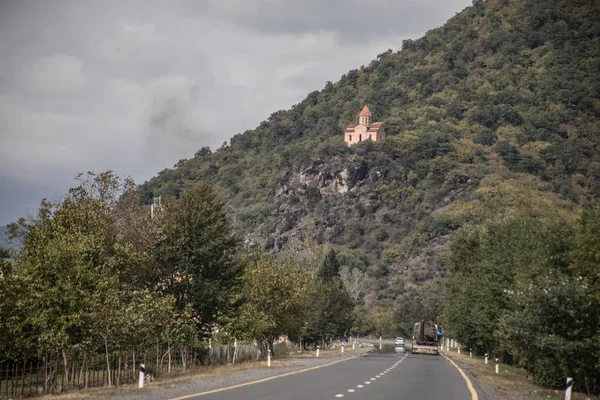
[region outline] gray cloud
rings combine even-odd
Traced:
[[[211,0],[199,2],[185,0],[180,2],[185,10],[193,12],[197,15],[206,15],[249,28],[255,31],[270,34],[299,34],[319,32],[334,32],[339,35],[340,41],[367,41],[390,34],[423,32],[423,29],[432,29],[449,18],[452,14],[469,4],[463,1],[413,0],[329,0],[325,2],[318,0],[288,1],[266,0]],[[432,23],[428,26],[424,24],[425,19]]]
[[[189,158],[202,146],[218,147],[234,135],[254,127],[276,110],[288,108],[329,80],[334,81],[349,70],[369,62],[387,48],[398,49],[403,39],[418,37],[443,22],[469,4],[470,0],[325,1],[307,0],[204,0],[83,2],[78,0],[0,0],[0,185],[0,226],[15,219],[37,205],[41,197],[64,193],[79,171],[111,169],[121,175],[131,175],[140,183],[183,158]]]

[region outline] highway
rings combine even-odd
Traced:
[[[414,355],[401,349],[395,349],[391,344],[383,344],[380,351],[378,343],[374,350],[362,356],[287,375],[216,391],[185,396],[177,399],[228,400],[241,399],[288,400],[313,399],[365,399],[372,400],[395,399],[435,399],[454,400],[477,399],[477,394],[468,387],[469,383],[457,368],[442,356]]]

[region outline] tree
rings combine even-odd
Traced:
[[[375,306],[368,310],[367,317],[371,325],[374,329],[374,333],[378,336],[396,336],[398,331],[393,317],[393,308],[384,304],[380,304]]]
[[[351,269],[347,266],[343,266],[340,270],[340,278],[345,288],[348,292],[355,303],[358,303],[365,294],[370,291],[374,284],[374,279],[358,268],[355,267]]]
[[[109,171],[99,174],[79,175],[80,184],[70,189],[66,196],[54,202],[42,200],[37,216],[27,221],[23,218],[9,226],[10,236],[23,238],[23,249],[16,255],[15,268],[3,269],[0,279],[0,317],[0,352],[17,360],[48,355],[50,365],[56,365],[57,358],[62,358],[67,386],[71,376],[68,372],[74,357],[103,348],[110,371],[109,353],[116,350],[139,349],[153,344],[156,337],[182,320],[160,317],[173,311],[174,298],[149,291],[149,271],[155,270],[150,251],[156,238],[148,212],[140,211],[135,184],[130,180],[121,180]],[[154,322],[158,319],[164,324],[159,332]],[[48,374],[55,377],[58,371],[52,366]],[[189,324],[192,318],[188,315],[182,319]]]
[[[209,333],[226,317],[233,312],[233,305],[230,301],[234,296],[239,287],[241,268],[234,260],[235,242],[231,235],[222,200],[213,187],[205,183],[200,183],[184,191],[179,199],[170,199],[165,202],[164,209],[158,222],[162,235],[156,244],[154,252],[157,265],[159,283],[164,292],[174,295],[178,309],[183,310],[189,303],[192,307],[192,313],[202,332]]]
[[[70,368],[69,363],[74,353],[91,351],[95,348],[98,329],[106,324],[104,344],[108,352],[108,339],[125,335],[127,326],[121,312],[127,304],[122,300],[128,296],[113,296],[112,294],[130,294],[145,284],[135,279],[150,260],[148,250],[127,241],[132,237],[123,229],[122,218],[124,214],[139,212],[137,202],[129,203],[135,207],[125,210],[118,200],[134,194],[135,186],[131,180],[123,181],[109,171],[99,174],[78,175],[81,184],[70,189],[67,195],[56,202],[42,201],[37,217],[9,225],[10,236],[23,238],[23,248],[16,258],[16,266],[11,280],[15,288],[19,288],[12,314],[12,320],[17,330],[28,333],[19,337],[23,351],[33,352],[28,356],[35,356],[45,352],[62,359],[65,371]],[[104,305],[104,317],[98,318],[98,304]]]
[[[7,259],[11,257],[9,249],[3,248],[5,247],[0,246],[0,259]]]
[[[340,276],[340,265],[337,259],[336,255],[337,255],[334,249],[330,249],[322,263],[319,268],[318,275],[319,278],[326,282],[335,279],[339,280]]]
[[[265,348],[273,349],[273,341],[281,335],[287,335],[291,337],[299,337],[305,325],[306,313],[306,303],[308,298],[307,285],[308,279],[307,274],[301,271],[294,265],[276,260],[262,253],[252,253],[242,258],[245,269],[242,280],[242,304],[239,315],[233,322],[233,329],[237,337],[243,337],[256,340]]]
[[[593,285],[600,285],[600,203],[593,208],[581,211],[578,220],[574,249],[572,253],[573,259],[570,269],[588,278]],[[597,300],[600,303],[600,294]]]
[[[600,374],[596,368],[600,351],[600,345],[597,340],[597,333],[600,326],[600,309],[597,302],[592,301],[597,293],[581,276],[571,277],[560,272],[551,270],[545,274],[509,293],[514,305],[514,309],[506,313],[500,321],[497,335],[500,340],[502,350],[511,356],[518,364],[527,368],[536,384],[557,389],[563,388],[565,375],[573,377],[578,388],[590,394],[598,391],[600,387]]]
[[[310,283],[308,302],[306,305],[308,311],[307,324],[304,336],[304,340],[311,342],[325,342],[350,332],[353,324],[353,313],[355,305],[350,296],[340,283],[339,279],[332,279],[325,282],[317,279]]]

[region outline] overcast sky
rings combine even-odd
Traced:
[[[389,48],[399,50],[403,39],[420,37],[428,30],[437,27],[470,4],[471,0],[154,0],[119,1],[0,0],[0,226],[34,212],[42,197],[54,198],[75,184],[74,177],[78,172],[112,170],[121,175],[131,175],[139,184],[183,158],[190,158],[201,147],[210,146],[213,150],[236,134],[255,127],[275,111],[288,108],[302,100],[309,92],[322,89],[326,81],[336,81],[349,70],[364,65]]]

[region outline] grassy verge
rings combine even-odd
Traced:
[[[171,387],[178,384],[182,384],[186,382],[214,378],[241,373],[247,370],[264,369],[269,368],[266,361],[247,361],[239,364],[228,364],[205,367],[196,367],[189,370],[185,373],[175,373],[161,376],[150,383],[146,382],[143,389],[139,389],[137,384],[124,384],[119,386],[94,388],[75,390],[58,395],[53,395],[52,400],[60,400],[85,399],[103,396],[108,396],[112,394],[135,392],[149,391]],[[298,359],[306,359],[315,357],[315,353],[310,351],[296,354],[282,354],[277,357],[272,359],[271,369],[278,369],[299,365],[290,361]],[[350,345],[350,351],[346,350],[342,355],[340,349],[330,349],[321,351],[321,357],[324,358],[334,359],[338,357],[351,357],[365,352],[369,350],[370,346],[364,346],[353,351]]]
[[[457,354],[456,350],[451,349],[449,352],[444,351],[441,353],[451,359],[478,381],[483,383],[491,389],[494,399],[504,399],[508,400],[519,399],[539,399],[564,400],[564,390],[558,390],[546,389],[533,384],[526,374],[524,370],[500,363],[499,374],[495,374],[495,364],[493,358],[488,359],[489,364],[485,366],[484,358],[473,356],[473,358],[469,358],[469,353],[465,353]],[[583,393],[572,393],[572,400],[600,400],[598,396],[589,396]]]

